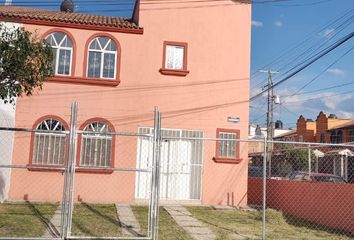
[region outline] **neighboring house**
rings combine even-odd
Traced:
[[[150,143],[143,138],[124,139],[118,136],[107,135],[106,132],[130,132],[151,133],[153,124],[153,107],[158,106],[162,115],[163,136],[240,138],[248,139],[251,5],[245,1],[201,2],[188,3],[188,7],[176,2],[150,4],[146,1],[137,1],[132,19],[109,17],[7,6],[0,6],[0,21],[20,23],[27,30],[35,32],[52,46],[55,58],[55,76],[45,83],[42,90],[30,97],[22,97],[17,100],[15,126],[55,131],[69,130],[70,104],[75,101],[79,103],[78,120],[78,129],[95,132],[94,136],[82,134],[78,140],[77,165],[82,169],[75,175],[75,198],[85,201],[114,202],[120,201],[130,203],[147,197],[146,175],[132,172],[121,173],[110,171],[109,167],[124,168],[146,167],[150,160]],[[161,197],[167,200],[190,200],[206,204],[226,204],[245,205],[247,201],[247,143],[228,142],[221,149],[218,142],[212,141],[195,144],[181,140],[162,143],[162,165],[185,166],[186,173],[172,176],[168,171],[164,176],[175,178],[174,183],[161,180],[164,187]],[[67,139],[62,134],[15,134],[12,164],[28,165],[28,169],[12,169],[9,196],[11,200],[23,199],[56,201],[61,199],[63,179],[62,172],[40,170],[37,166],[63,166]],[[91,144],[103,144],[105,150],[89,151]],[[236,124],[227,122],[227,118],[236,114],[240,121]],[[96,167],[96,171],[85,170],[85,166]]]
[[[275,140],[284,141],[306,142],[317,143],[344,144],[350,144],[354,143],[354,119],[343,119],[339,118],[334,114],[330,114],[328,115],[321,111],[318,115],[315,121],[300,116],[297,122],[297,127],[296,131],[291,132],[275,137]],[[316,160],[314,166],[314,172],[332,173],[341,176],[349,182],[354,182],[354,147],[346,147],[338,146],[338,147],[322,145],[318,145],[313,151],[316,156]]]
[[[274,137],[275,140],[284,141],[308,142],[329,143],[347,143],[354,142],[354,119],[344,119],[338,118],[335,114],[331,114],[327,115],[321,111],[318,115],[315,122],[311,119],[306,119],[301,115],[297,121],[296,130],[291,132],[285,133]]]
[[[248,137],[251,141],[251,139],[256,140],[263,140],[268,137],[267,136],[267,128],[262,128],[258,125],[250,125],[249,128],[249,135]],[[273,135],[274,139],[278,139],[282,136],[291,136],[289,135],[295,131],[296,130],[282,128],[282,122],[278,120],[276,125],[275,126]],[[250,154],[261,153],[264,151],[264,143],[257,141],[252,141],[248,143],[249,148],[249,152]],[[291,141],[290,137],[287,141]]]

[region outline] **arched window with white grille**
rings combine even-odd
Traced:
[[[65,160],[66,138],[66,133],[63,131],[66,131],[64,124],[60,121],[56,119],[51,118],[47,118],[39,123],[36,128],[34,135],[33,153],[32,162],[33,165],[63,165]]]
[[[101,36],[102,37],[97,37],[93,39],[89,45],[88,51],[87,72],[87,77],[95,78],[114,79],[116,78],[117,71],[116,67],[117,63],[117,47],[114,41],[110,38]]]
[[[112,166],[112,154],[113,136],[111,135],[112,129],[107,123],[96,121],[97,122],[92,122],[86,125],[83,130],[81,146],[80,167],[96,167],[101,168],[99,167],[106,168]]]
[[[57,75],[62,75],[67,76],[71,75],[73,49],[73,45],[71,40],[65,33],[59,32],[53,32],[46,37],[45,41],[52,47],[53,55],[53,62],[54,74]]]

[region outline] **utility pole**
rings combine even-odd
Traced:
[[[271,168],[272,170],[272,143],[269,143],[269,141],[273,140],[274,135],[273,124],[273,112],[274,94],[273,89],[272,74],[276,74],[280,72],[273,71],[269,70],[263,70],[259,71],[268,74],[268,83],[265,87],[267,88],[267,94],[268,92],[267,100],[268,104],[267,109],[267,138],[268,142],[266,147],[267,151],[268,167],[268,176],[271,177],[272,173]]]

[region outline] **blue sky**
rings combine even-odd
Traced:
[[[309,57],[315,53],[310,51],[322,45],[325,47],[353,31],[354,0],[330,0],[326,1],[310,0],[293,0],[285,3],[271,4],[253,4],[252,45],[252,89],[251,93],[255,93],[266,84],[266,73],[257,73],[257,71],[264,68],[280,72],[274,75],[274,82],[281,80],[289,69],[302,61],[307,52]],[[299,115],[302,114],[307,118],[315,119],[320,110],[329,113],[333,113],[342,118],[354,118],[354,93],[346,93],[354,90],[354,74],[353,63],[354,51],[350,51],[354,44],[354,37],[317,62],[274,89],[275,95],[280,95],[282,104],[276,106],[273,118],[283,120],[286,128],[294,126]],[[261,98],[251,103],[251,118],[252,122],[264,125],[266,121],[266,98]],[[269,65],[273,60],[282,55],[285,51],[289,51],[279,61]],[[303,42],[297,49],[289,52],[292,48]],[[305,5],[303,6],[287,6],[292,4]],[[303,91],[298,90],[307,84]],[[313,91],[305,95],[300,93]],[[304,53],[299,58],[294,56]]]
[[[304,62],[304,58],[312,56],[322,49],[335,42],[353,30],[354,8],[354,0],[288,0],[288,1],[263,4],[253,4],[252,29],[251,84],[251,95],[257,94],[266,83],[266,74],[257,72],[261,69],[271,69],[280,72],[273,77],[275,83],[287,75],[291,68]],[[306,69],[274,89],[275,94],[281,96],[281,104],[275,106],[274,120],[281,119],[286,127],[293,127],[300,114],[308,118],[315,119],[320,110],[329,113],[334,113],[343,118],[354,118],[354,93],[349,91],[354,91],[354,73],[353,64],[354,50],[350,51],[354,46],[354,37]],[[88,0],[74,0],[77,12],[93,13],[104,15],[113,15],[125,17],[130,17],[135,0],[104,0],[100,1]],[[261,97],[251,103],[251,123],[266,124],[266,97]],[[13,0],[13,4],[17,4],[58,10],[61,0]],[[278,61],[272,61],[278,57]]]

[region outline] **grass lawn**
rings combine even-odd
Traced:
[[[73,217],[72,226],[72,234],[75,236],[93,236],[100,237],[109,236],[107,237],[121,236],[121,225],[117,217],[116,209],[114,204],[92,204],[80,203],[74,205]]]
[[[44,234],[46,226],[46,222],[49,222],[58,206],[58,203],[34,203],[27,202],[23,203],[6,203],[0,204],[0,237],[39,237]],[[260,239],[261,233],[261,213],[258,211],[232,210],[216,210],[211,207],[186,207],[193,215],[196,218],[208,225],[217,235],[217,240],[227,240],[236,239],[231,235],[236,233],[249,238],[247,239]],[[75,236],[103,236],[107,237],[122,236],[121,225],[118,219],[115,206],[114,204],[93,204],[79,203],[74,206],[72,231]],[[284,217],[281,213],[274,210],[267,210],[267,239],[312,240],[341,240],[354,239],[347,236],[340,235],[317,229],[309,223],[295,219]],[[181,227],[180,228],[166,211],[161,206],[160,210],[159,229],[159,240],[193,240]],[[141,226],[141,235],[146,235],[148,222],[148,208],[145,206],[131,206],[134,213]]]
[[[45,222],[48,222],[54,214],[54,213],[58,206],[58,204],[50,203],[33,203],[28,202],[24,203],[4,203],[0,204],[0,237],[41,237],[43,234],[46,228]]]
[[[176,224],[176,223],[166,211],[161,207],[160,206],[159,217],[160,215],[159,222],[159,239],[162,240],[192,240],[192,238],[180,227]],[[148,222],[148,208],[143,206],[132,206],[133,211],[137,219],[140,223],[142,231],[142,233],[146,235]]]
[[[219,240],[229,240],[234,239],[229,235],[236,233],[248,237],[248,239],[260,239],[261,233],[261,213],[257,211],[233,210],[216,210],[211,207],[187,207],[188,210],[197,218],[208,225],[217,235]],[[325,231],[317,230],[306,227],[298,226],[301,224],[293,225],[294,220],[287,220],[281,213],[274,210],[267,210],[267,239],[272,239],[277,240],[281,239],[312,240],[336,240],[353,239],[346,236],[329,233]]]

